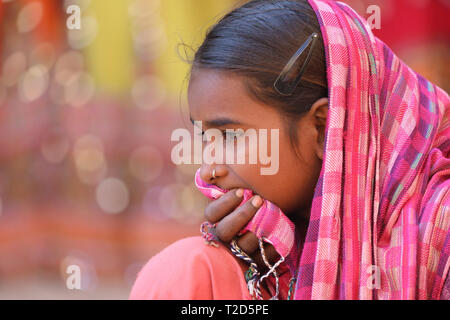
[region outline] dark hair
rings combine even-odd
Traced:
[[[205,39],[196,52],[192,64],[192,70],[199,68],[207,68],[218,69],[235,73],[243,76],[246,88],[251,97],[268,105],[276,107],[286,121],[288,131],[293,147],[297,141],[296,123],[305,112],[309,111],[313,103],[319,99],[328,96],[324,47],[319,25],[315,12],[306,0],[253,0],[231,11],[224,16],[215,24],[207,30]],[[299,84],[291,96],[284,96],[275,91],[273,87],[274,82],[288,61],[314,31],[319,35],[311,59]],[[300,69],[307,55],[305,51],[293,67]]]

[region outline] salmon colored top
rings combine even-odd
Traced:
[[[179,240],[164,249],[149,260],[139,273],[131,291],[129,299],[136,300],[251,300],[244,275],[248,268],[247,264],[234,256],[226,246],[220,243],[218,247],[207,245],[202,237],[196,236]],[[279,299],[286,299],[290,277],[290,273],[287,267],[283,262],[277,270],[279,275],[280,283],[280,292]],[[261,292],[264,299],[269,299],[275,292],[275,279],[270,275],[264,283],[268,288],[261,287]]]

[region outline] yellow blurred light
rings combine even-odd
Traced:
[[[90,67],[90,71],[95,81],[96,86],[99,90],[116,94],[125,94],[129,92],[135,75],[135,64],[134,66],[135,55],[132,49],[131,28],[128,12],[128,7],[131,0],[124,0],[120,1],[90,1],[90,6],[83,11],[83,15],[94,17],[98,27],[95,38],[84,50]],[[84,28],[82,21],[82,29]]]
[[[129,14],[133,16],[147,16],[147,12],[145,11],[154,11],[159,8],[160,4],[160,0],[154,0],[150,1],[146,0],[135,0],[129,4],[128,10]]]
[[[81,22],[81,29],[72,29],[67,31],[68,42],[71,48],[76,49],[81,49],[86,47],[92,43],[95,39],[97,35],[98,31],[98,24],[96,19],[92,16],[88,16],[82,15]]]
[[[105,178],[107,174],[107,168],[106,163],[105,165],[99,168],[99,170],[95,171],[90,171],[82,170],[77,168],[77,175],[81,182],[82,181],[84,184],[89,185],[94,185],[98,184],[101,180]]]
[[[80,149],[93,148],[99,149],[103,151],[103,144],[100,138],[93,134],[85,134],[77,139],[76,143],[74,147],[77,149],[80,148]]]
[[[132,33],[133,39],[137,45],[152,44],[163,39],[165,35],[164,30],[161,26],[160,24],[157,24],[153,22],[152,25],[139,29],[136,28],[132,30]]]
[[[77,5],[82,9],[87,8],[89,5],[91,1],[92,0],[64,0],[64,8],[66,8],[71,5]]]
[[[167,37],[163,25],[164,23],[161,18],[160,11],[160,1],[133,0],[128,9],[132,27],[131,30],[132,36],[134,43],[134,48],[137,54],[142,61],[150,61],[160,56],[164,51],[167,41]]]
[[[77,154],[75,159],[77,167],[81,170],[88,171],[96,171],[100,169],[103,165],[105,161],[103,154],[100,150],[92,149],[86,149],[84,150],[80,150]]]
[[[236,4],[237,0],[223,0],[219,1],[203,0],[164,0],[160,2],[160,15],[163,22],[162,26],[167,39],[163,54],[153,61],[155,64],[155,73],[161,77],[171,95],[178,96],[181,89],[190,66],[182,60],[186,58],[192,58],[190,50],[188,50],[189,57],[184,57],[183,48],[176,47],[183,42],[196,49],[201,44],[206,30],[217,20],[231,9]],[[183,59],[179,58],[180,53]],[[187,97],[183,97],[184,102]]]

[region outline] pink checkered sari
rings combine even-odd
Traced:
[[[293,224],[267,200],[246,229],[269,238],[281,255],[288,258],[292,274],[297,276],[294,299],[439,299],[449,270],[450,238],[450,100],[448,94],[409,68],[381,41],[374,36],[365,20],[346,4],[327,0],[309,0],[318,17],[324,41],[329,91],[329,111],[326,129],[324,158],[321,172],[315,191],[306,238],[300,251]],[[214,186],[203,184],[202,192],[211,197]]]

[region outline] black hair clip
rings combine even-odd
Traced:
[[[305,42],[297,51],[291,58],[285,66],[275,81],[273,85],[274,88],[279,94],[287,96],[291,95],[294,91],[300,81],[302,76],[305,71],[308,64],[311,58],[313,50],[317,41],[318,37],[318,33],[312,33]],[[298,59],[310,44],[311,45],[306,58],[299,72],[294,81],[288,83],[288,74],[292,67]]]

